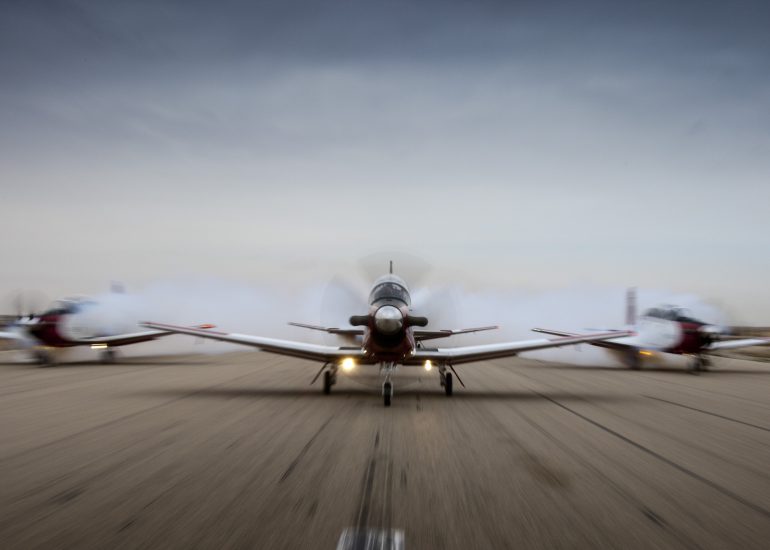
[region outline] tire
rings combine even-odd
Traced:
[[[384,407],[390,407],[391,405],[392,394],[393,392],[391,383],[387,382],[383,385],[383,391]]]
[[[690,361],[689,370],[690,374],[699,374],[703,369],[702,360],[699,358],[695,358]]]
[[[331,389],[333,384],[331,371],[325,370],[323,376],[323,393],[328,396],[331,392]]]
[[[453,377],[452,373],[447,373],[445,378],[445,382],[444,387],[446,396],[452,396],[453,392]]]

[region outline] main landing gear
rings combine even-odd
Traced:
[[[116,353],[113,349],[109,349],[109,348],[102,352],[100,356],[100,360],[102,364],[111,364],[115,363]]]
[[[55,363],[53,356],[49,353],[43,350],[38,349],[34,353],[34,360],[39,366],[44,367],[53,366]]]
[[[447,372],[445,366],[441,365],[439,368],[440,382],[445,391],[445,395],[449,397],[453,395],[453,376],[451,372]]]
[[[710,363],[707,358],[700,355],[695,355],[689,362],[689,367],[688,371],[692,374],[698,374],[707,370],[710,365]]]
[[[336,384],[336,369],[326,369],[323,374],[323,393],[328,396],[331,392],[332,386]]]

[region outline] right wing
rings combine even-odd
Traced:
[[[325,362],[329,362],[349,357],[359,360],[365,358],[361,347],[338,347],[291,341],[233,333],[227,333],[189,327],[183,327],[151,322],[147,322],[142,325],[156,330],[188,335],[226,342],[252,346],[266,352],[306,359]]]
[[[415,340],[422,341],[448,337],[456,335],[473,333],[478,332],[498,329],[498,326],[487,326],[483,327],[479,327],[462,329],[444,329],[435,331],[427,330],[414,330],[414,334]]]
[[[706,348],[706,351],[718,351],[732,349],[736,349],[745,347],[762,346],[770,345],[770,338],[758,338],[754,339],[747,339],[729,340],[712,343],[711,345]]]
[[[350,328],[348,329],[332,327],[327,327],[316,325],[293,322],[287,323],[292,326],[325,332],[332,334],[347,336],[359,336],[363,335],[363,330],[361,329]]]
[[[630,336],[633,332],[627,331],[614,331],[608,332],[563,337],[552,339],[540,339],[506,343],[478,345],[452,348],[418,349],[405,364],[418,364],[428,360],[436,362],[445,362],[452,365],[513,356],[523,352],[564,346],[583,343],[592,343]]]

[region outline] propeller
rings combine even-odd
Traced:
[[[17,320],[31,319],[37,316],[43,309],[48,302],[46,295],[43,292],[34,290],[25,290],[19,289],[7,295],[4,309],[12,311]]]

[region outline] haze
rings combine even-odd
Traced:
[[[0,5],[0,231],[0,292],[35,288],[49,295],[102,292],[115,279],[132,288],[188,276],[219,278],[250,284],[307,285],[346,270],[373,252],[403,251],[427,261],[435,283],[541,292],[567,288],[621,288],[628,285],[696,294],[726,309],[735,323],[769,324],[770,236],[770,39],[766,29],[769,11],[762,2],[592,3],[484,2],[5,2]]]

